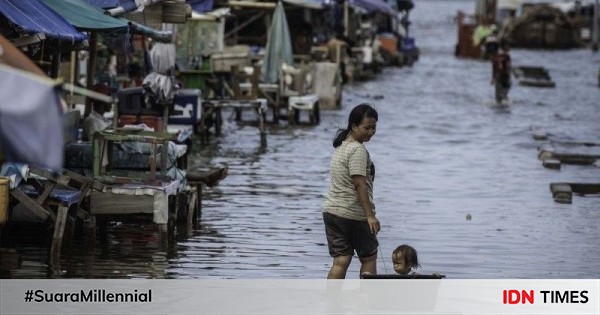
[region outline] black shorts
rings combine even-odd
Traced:
[[[353,255],[355,250],[358,257],[362,258],[371,256],[377,253],[378,247],[378,241],[376,235],[371,232],[367,221],[354,220],[340,217],[327,212],[323,212],[323,220],[325,224],[325,229],[329,252],[332,257],[343,256],[349,256]]]

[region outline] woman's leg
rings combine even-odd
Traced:
[[[499,103],[501,102],[503,98],[502,91],[503,87],[498,78],[496,78],[495,89],[495,98],[497,103]]]
[[[350,264],[352,259],[352,255],[349,255],[345,256],[338,256],[334,257],[332,266],[328,274],[327,279],[344,279],[346,275],[347,270]]]
[[[367,272],[371,274],[377,274],[376,260],[377,258],[377,253],[376,251],[373,255],[365,257],[359,258],[361,263],[360,274]]]

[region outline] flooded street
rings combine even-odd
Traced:
[[[345,86],[342,110],[321,111],[321,125],[288,128],[285,121],[268,130],[268,149],[262,153],[256,127],[237,125],[227,110],[222,138],[213,138],[210,147],[198,148],[191,158],[191,169],[228,165],[230,175],[214,189],[205,188],[200,229],[187,238],[181,237],[172,253],[161,251],[157,243],[157,231],[153,225],[112,224],[107,241],[98,243],[95,248],[76,243],[62,255],[60,271],[47,268],[45,247],[14,246],[23,259],[21,268],[4,268],[0,276],[14,278],[325,278],[330,265],[321,213],[329,182],[328,166],[336,129],[345,126],[348,113],[353,106],[365,102],[372,103],[379,112],[378,131],[367,147],[377,168],[374,193],[378,216],[382,224],[378,273],[393,273],[390,255],[396,246],[407,242],[419,251],[422,273],[440,272],[450,278],[600,278],[600,198],[574,196],[572,205],[555,203],[549,189],[550,182],[600,182],[600,166],[563,165],[561,170],[545,169],[537,157],[537,147],[543,143],[532,138],[531,127],[541,127],[555,138],[600,143],[600,88],[596,85],[600,56],[588,50],[549,51],[511,50],[513,65],[545,66],[556,83],[555,89],[528,88],[512,83],[510,107],[496,107],[490,80],[491,65],[487,62],[454,58],[456,28],[453,19],[457,11],[473,12],[473,1],[417,1],[411,16],[411,32],[421,50],[421,58],[412,68],[389,68],[372,80]],[[355,258],[347,278],[358,278],[359,262]]]

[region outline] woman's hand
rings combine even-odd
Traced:
[[[376,215],[369,215],[371,216],[367,216],[367,220],[371,233],[376,234],[380,231],[380,224],[379,220],[374,216]]]

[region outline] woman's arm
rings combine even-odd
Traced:
[[[366,177],[359,175],[353,175],[352,178],[353,184],[357,192],[358,198],[359,203],[363,210],[366,216],[371,232],[375,235],[380,229],[380,222],[376,217],[371,204],[369,200],[367,184]]]

